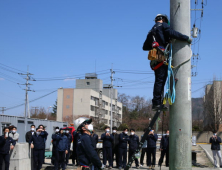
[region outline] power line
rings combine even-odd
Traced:
[[[1,65],[5,67],[10,68],[14,70],[18,70],[17,71],[25,73],[26,72],[18,69],[16,69],[14,68],[1,63],[0,64]]]

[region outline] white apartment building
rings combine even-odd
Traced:
[[[97,75],[94,73],[89,73],[85,75],[85,79],[76,79],[76,88],[67,88],[63,89],[63,88],[58,89],[57,106],[57,121],[65,121],[68,119],[74,120],[79,116],[89,116],[106,124],[110,126],[111,120],[111,106],[112,108],[113,122],[113,126],[119,126],[122,122],[122,103],[117,101],[117,89],[113,89],[111,90],[110,85],[103,85],[103,80],[97,79]],[[111,102],[111,95],[112,97],[112,105]]]

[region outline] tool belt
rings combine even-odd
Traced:
[[[153,48],[153,49],[149,51],[148,56],[148,60],[154,61],[153,60],[158,62],[162,62],[166,59],[165,58],[163,51],[159,49],[155,48]]]

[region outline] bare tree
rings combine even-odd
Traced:
[[[45,111],[47,110],[43,107],[38,108],[40,109],[34,109],[36,110],[31,109],[30,112],[30,117],[33,118],[43,119],[50,120],[56,120],[56,117],[52,115],[52,113]]]

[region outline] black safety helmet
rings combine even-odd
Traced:
[[[155,22],[159,21],[160,20],[165,19],[165,21],[168,25],[169,21],[168,16],[164,14],[157,14],[157,16],[155,18]]]

